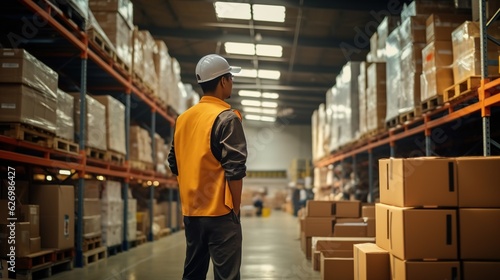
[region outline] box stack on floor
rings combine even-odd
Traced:
[[[494,173],[500,166],[500,157],[431,158],[392,159],[379,160],[381,189],[380,202],[376,204],[376,245],[380,248],[372,248],[373,262],[383,260],[393,279],[494,279],[500,268],[498,249],[496,239],[500,232],[497,221],[499,217],[500,191],[495,185]],[[356,255],[357,271],[361,270],[359,264],[369,264],[367,252]],[[388,261],[382,255],[386,250]]]
[[[90,246],[93,248],[98,246],[102,244],[102,225],[101,227],[102,221],[102,204],[101,199],[102,181],[94,180],[86,180],[84,185],[83,204],[83,211],[82,215],[83,219],[83,239],[88,241],[83,244],[89,244],[91,240],[98,242],[93,242],[94,246]],[[78,203],[77,196],[75,192],[75,203]],[[86,251],[89,249],[88,247],[83,249]]]
[[[321,271],[322,279],[345,279],[343,275],[349,275],[352,279],[354,270],[353,261],[353,244],[375,242],[375,218],[373,205],[363,205],[358,201],[317,201],[311,200],[307,202],[305,210],[305,216],[300,219],[301,227],[301,247],[307,259],[312,260],[313,269]]]

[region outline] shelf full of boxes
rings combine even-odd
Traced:
[[[132,24],[132,3],[127,0],[106,2],[98,1],[11,1],[3,4],[1,13],[2,31],[0,59],[1,113],[0,158],[5,168],[10,167],[16,169],[16,193],[17,205],[33,206],[33,221],[39,220],[38,231],[32,224],[29,233],[27,243],[31,248],[19,248],[18,259],[26,259],[25,273],[51,274],[56,264],[69,263],[82,266],[143,243],[146,239],[152,241],[182,227],[175,181],[165,164],[175,116],[196,102],[197,95],[180,81],[180,69],[175,59],[169,56],[167,47],[162,41],[154,40],[147,30],[140,30]],[[58,221],[47,220],[49,209],[56,205]],[[27,223],[30,219],[23,209],[15,209]],[[6,199],[7,182],[3,181],[1,199]],[[43,264],[35,269],[31,266],[34,260]],[[2,232],[6,228],[2,221]]]
[[[326,94],[326,100],[312,116],[314,179],[315,196],[300,213],[302,249],[314,268],[321,271],[321,279],[494,279],[500,270],[497,236],[500,232],[497,223],[500,206],[500,193],[494,172],[500,167],[499,146],[492,138],[500,136],[499,129],[490,129],[490,121],[499,121],[500,87],[498,60],[500,47],[482,33],[488,21],[487,34],[495,38],[500,38],[498,1],[488,1],[488,12],[484,1],[479,1],[480,21],[473,21],[473,8],[456,9],[454,1],[415,1],[403,5],[401,14],[384,17],[370,41],[370,51],[365,61],[349,61],[338,75],[336,83]],[[358,188],[352,191],[352,183]]]

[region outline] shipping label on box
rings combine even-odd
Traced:
[[[402,207],[425,206],[436,207],[434,206],[453,207],[458,205],[457,182],[457,172],[455,160],[450,158],[441,158],[424,157],[420,158],[398,159],[383,159],[379,160],[380,195],[380,202],[385,204]]]

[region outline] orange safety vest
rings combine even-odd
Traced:
[[[226,110],[230,110],[230,105],[222,100],[211,96],[203,96],[198,104],[190,108],[177,118],[174,136],[174,147],[178,172],[178,180],[183,216],[221,216],[230,212],[233,207],[233,202],[231,193],[225,176],[225,172],[220,163],[213,155],[211,149],[211,132],[214,123],[219,114]]]

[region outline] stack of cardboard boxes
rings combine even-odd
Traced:
[[[100,198],[101,194],[102,181],[94,180],[85,180],[84,184],[83,199],[83,211],[82,215],[83,219],[83,239],[101,237],[102,230],[101,229],[101,202]],[[77,203],[78,199],[77,195],[75,193],[75,203]]]
[[[102,222],[101,220],[102,230],[102,239],[103,245],[110,247],[122,244],[123,238],[123,227],[128,225],[124,225],[123,219],[124,215],[124,210],[121,192],[121,183],[114,181],[104,181],[103,186],[101,202],[102,206],[101,210]]]
[[[106,107],[91,96],[87,94],[85,97],[85,106],[86,104],[85,113],[85,127],[83,128],[85,136],[84,142],[86,147],[93,148],[102,151],[106,151],[108,147],[107,144],[107,137],[106,114]],[[80,116],[81,112],[80,107],[81,100],[80,97],[80,93],[70,93],[74,98],[74,125],[77,135],[79,135],[80,129]]]
[[[500,228],[497,222],[500,215],[500,191],[495,184],[494,173],[500,166],[500,158],[496,157],[486,158],[482,157],[468,158],[427,158],[383,159],[379,161],[380,183],[380,203],[376,204],[376,245],[390,253],[390,269],[393,279],[460,279],[493,279],[500,268],[497,237],[500,233]]]
[[[105,137],[108,150],[115,152],[122,155],[126,155],[125,130],[125,105],[118,100],[108,95],[98,96],[94,95],[93,98],[103,105],[105,109],[105,121],[106,133]]]

